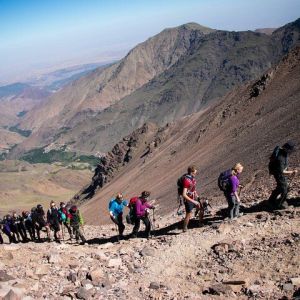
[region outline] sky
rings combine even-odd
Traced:
[[[190,22],[195,22],[211,28],[236,31],[270,27],[279,27],[298,18],[300,10],[300,0],[156,0],[0,0],[0,84],[24,80],[34,75],[68,66],[94,62],[108,62],[121,58],[134,46],[168,27],[173,27]]]

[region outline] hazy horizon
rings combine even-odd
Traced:
[[[121,58],[134,46],[168,27],[175,27],[185,23],[195,22],[205,26],[217,29],[241,31],[242,30],[253,30],[257,28],[277,28],[298,18],[297,14],[300,10],[300,1],[292,0],[283,1],[275,0],[254,0],[248,3],[235,0],[190,0],[188,4],[178,0],[126,1],[119,0],[109,1],[88,1],[72,0],[34,1],[0,0],[0,84],[23,81],[32,76],[70,66],[98,62],[109,62]]]

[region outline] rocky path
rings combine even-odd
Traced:
[[[192,222],[190,230],[183,234],[177,225],[180,217],[171,215],[157,221],[159,225],[155,236],[149,240],[139,238],[117,242],[114,237],[116,233],[114,226],[86,226],[85,230],[89,245],[77,245],[67,241],[61,244],[51,243],[34,243],[0,246],[0,299],[209,299],[293,299],[300,299],[300,207],[291,207],[287,209],[270,213],[265,211],[247,214],[234,221],[219,222],[217,215],[207,216],[205,226],[198,228],[196,222]],[[128,234],[132,228],[127,228]]]

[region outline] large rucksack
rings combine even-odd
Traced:
[[[133,224],[131,225],[135,224],[136,214],[135,209],[136,203],[139,198],[140,197],[135,197],[131,198],[128,205],[129,211],[128,215],[126,217],[126,222],[129,224]]]
[[[180,176],[177,181],[177,186],[178,196],[182,196],[183,192],[183,182],[185,178],[193,179],[192,178],[192,176],[187,174],[183,174],[185,175]]]
[[[270,157],[270,158],[268,166],[269,173],[270,175],[274,175],[274,174],[276,170],[277,160],[280,149],[280,147],[278,146],[276,146],[273,151]]]
[[[228,169],[228,170],[221,172],[218,178],[218,186],[221,191],[225,192],[229,190],[230,186],[230,179],[232,172],[231,174],[231,169]]]

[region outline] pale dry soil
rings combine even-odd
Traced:
[[[271,213],[264,211],[245,215],[235,221],[213,222],[199,228],[195,227],[183,234],[176,224],[182,218],[171,214],[162,219],[157,213],[156,220],[157,234],[150,240],[141,238],[119,241],[115,241],[116,230],[113,225],[97,226],[85,226],[85,234],[89,241],[89,245],[81,245],[68,241],[61,244],[51,243],[34,243],[0,246],[0,270],[4,270],[15,279],[1,283],[3,292],[12,287],[19,287],[22,293],[35,299],[70,299],[78,297],[85,299],[256,299],[291,299],[296,290],[300,288],[300,246],[300,207],[289,207],[288,209]],[[67,278],[70,272],[75,276],[73,281]],[[126,234],[131,232],[131,226],[127,225]],[[207,216],[206,221],[213,220],[215,216]],[[213,248],[217,243],[219,248]],[[296,279],[292,285],[292,278]],[[198,223],[193,222],[192,227]],[[87,293],[82,295],[79,291]]]

